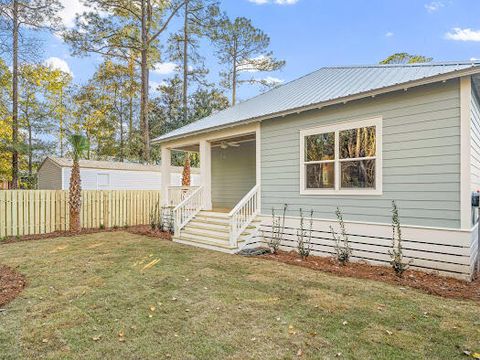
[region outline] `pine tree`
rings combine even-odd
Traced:
[[[237,89],[240,84],[260,84],[268,87],[277,85],[268,79],[259,79],[252,77],[248,79],[241,79],[240,74],[246,72],[269,72],[281,69],[285,65],[285,61],[275,59],[272,52],[267,50],[270,44],[270,38],[261,30],[253,26],[251,20],[243,17],[235,19],[233,22],[227,18],[223,20],[215,31],[214,37],[217,50],[217,54],[222,64],[226,65],[226,70],[221,73],[222,81],[222,85],[226,88],[232,91],[232,97],[231,104],[235,105],[237,98]]]

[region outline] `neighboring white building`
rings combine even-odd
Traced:
[[[161,190],[161,167],[157,165],[146,165],[133,163],[123,162],[80,160],[80,169],[82,189],[87,190]],[[72,160],[70,159],[55,157],[47,157],[42,163],[38,171],[38,188],[44,190],[67,190],[69,186],[72,164]],[[182,167],[172,167],[171,182],[174,185],[181,186]],[[193,187],[199,183],[198,169],[191,168]]]

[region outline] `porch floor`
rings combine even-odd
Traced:
[[[218,213],[224,213],[228,214],[232,209],[230,208],[212,208],[211,212]]]

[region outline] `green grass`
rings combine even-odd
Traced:
[[[480,303],[445,299],[372,281],[342,278],[303,268],[262,260],[221,254],[122,232],[113,232],[74,237],[0,245],[0,263],[16,267],[27,276],[28,286],[20,296],[6,307],[7,311],[0,314],[0,359],[36,358],[163,359],[296,359],[299,348],[307,359],[330,359],[342,352],[341,358],[380,359],[464,359],[463,350],[480,351]],[[144,265],[155,259],[161,259],[154,267],[142,272]]]

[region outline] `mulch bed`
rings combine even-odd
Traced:
[[[164,239],[167,240],[171,240],[171,236],[170,233],[154,230],[153,231],[149,225],[137,225],[139,226],[125,227],[112,228],[102,229],[83,229],[79,232],[61,231],[51,232],[53,233],[42,234],[28,235],[16,237],[14,236],[8,237],[0,241],[0,245],[20,242],[27,241],[33,241],[37,240],[50,239],[62,237],[68,237],[77,236],[100,233],[109,232],[113,232],[124,231],[129,232],[135,234]]]
[[[160,238],[166,240],[172,240],[172,237],[171,233],[163,231],[158,230],[154,230],[148,225],[139,225],[141,226],[130,227],[124,230],[126,231],[133,234],[141,235],[149,237],[158,238]]]
[[[295,251],[289,252],[280,251],[276,254],[271,254],[261,255],[260,258],[308,268],[334,274],[339,276],[375,280],[399,286],[406,286],[421,290],[427,293],[449,298],[464,299],[480,301],[480,278],[470,282],[423,272],[411,270],[407,270],[402,277],[396,276],[391,268],[384,266],[377,266],[368,264],[364,262],[352,262],[344,266],[340,265],[334,258],[330,257],[309,256],[306,260],[301,260]]]
[[[7,304],[17,296],[24,289],[26,285],[26,281],[24,276],[13,269],[9,267],[4,265],[0,265],[0,308]]]

